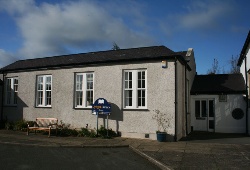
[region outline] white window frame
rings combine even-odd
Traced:
[[[94,72],[85,72],[83,73],[75,73],[75,100],[74,102],[75,108],[92,108],[92,105],[94,101]],[[91,101],[89,103],[88,99],[88,95],[89,95]],[[88,77],[88,76],[92,76],[93,77]],[[80,79],[78,78],[83,77]],[[89,80],[87,79],[90,78]],[[91,83],[89,84],[87,83]],[[87,94],[88,92],[89,94]],[[91,84],[92,83],[92,86]]]
[[[36,81],[36,107],[51,107],[52,105],[52,75],[38,75]],[[48,79],[46,78],[50,78],[50,82],[46,80]],[[48,90],[47,87],[50,87]],[[42,82],[40,81],[41,79],[42,81]],[[51,93],[50,94],[50,95],[47,94]]]
[[[11,78],[6,78],[5,89],[5,105],[11,106],[15,106],[17,105],[18,91],[18,77],[9,77]]]
[[[126,109],[147,109],[147,70],[145,69],[139,69],[135,70],[124,70],[123,73],[123,108]],[[140,79],[145,81],[144,86],[146,87],[139,87],[138,78],[139,78],[138,75],[139,72],[144,72],[145,74],[145,79]],[[141,92],[141,99],[138,98],[140,98],[139,93],[140,90]],[[132,101],[128,101],[130,100],[127,98],[132,98]],[[129,75],[132,78],[128,78]],[[128,91],[130,91],[130,94],[128,94]],[[129,86],[129,81],[131,81],[130,84]],[[144,90],[144,95],[142,95],[143,93]],[[128,76],[127,76],[126,76],[127,73]],[[144,102],[143,100],[144,97]]]

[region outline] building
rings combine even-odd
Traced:
[[[238,66],[240,67],[240,71],[242,74],[244,78],[246,86],[246,92],[245,97],[247,98],[248,102],[247,101],[246,111],[248,114],[247,113],[246,125],[248,128],[247,127],[247,132],[250,136],[250,128],[249,123],[250,125],[249,109],[248,109],[250,105],[249,102],[249,98],[250,94],[249,90],[250,76],[250,50],[249,52],[250,46],[250,31],[249,31],[246,39],[241,51],[240,56],[238,62]]]
[[[190,98],[190,91],[196,72],[196,68],[193,49],[181,52],[175,52],[164,46],[147,47],[115,50],[113,50],[42,58],[17,61],[1,69],[0,71],[3,77],[4,93],[3,108],[1,114],[4,119],[13,120],[23,119],[28,120],[34,120],[38,117],[55,117],[63,122],[71,125],[70,128],[78,128],[85,127],[87,123],[89,128],[96,128],[97,120],[96,115],[92,114],[91,105],[97,98],[104,98],[111,103],[111,114],[109,117],[109,127],[118,132],[124,137],[145,138],[156,139],[156,132],[158,128],[157,122],[152,118],[155,109],[166,114],[166,120],[169,120],[170,124],[166,131],[171,135],[169,140],[178,140],[186,135],[191,131]],[[105,126],[107,121],[105,116],[100,115],[98,119],[98,124]]]
[[[191,120],[191,126],[194,131],[203,131],[225,133],[245,133],[247,128],[246,127],[246,104],[244,96],[246,90],[245,85],[244,79],[242,74],[214,74],[210,75],[196,75],[194,81],[191,91],[191,113],[192,111]]]

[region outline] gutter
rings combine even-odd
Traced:
[[[175,133],[174,140],[177,142],[178,125],[178,116],[177,112],[178,106],[178,102],[177,97],[178,99],[178,94],[177,79],[177,58],[175,58]]]
[[[42,70],[61,69],[71,68],[80,67],[89,67],[93,66],[95,67],[103,64],[108,65],[115,65],[117,62],[122,63],[127,63],[127,62],[131,63],[131,61],[137,62],[152,61],[150,60],[156,61],[164,59],[172,59],[179,60],[183,65],[185,62],[184,57],[180,55],[170,54],[172,55],[164,56],[152,57],[136,58],[130,59],[132,58],[126,59],[127,58],[121,59],[113,59],[101,61],[94,61],[78,63],[60,64],[45,65],[41,66],[36,66],[17,68],[8,68],[8,66],[4,67],[5,68],[0,69],[0,73],[3,74],[3,72],[18,72],[31,71]]]
[[[3,121],[3,113],[4,99],[4,94],[5,80],[5,76],[4,72],[2,72],[3,76],[3,81],[2,92],[1,96],[2,94],[1,99],[2,100],[1,107],[1,112],[0,121]]]

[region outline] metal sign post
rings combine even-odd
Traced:
[[[97,138],[98,136],[98,117],[99,113],[97,112],[96,111],[97,119]]]
[[[108,113],[107,116],[107,137],[109,137],[108,132],[109,131],[108,128]]]
[[[99,114],[106,114],[107,116],[107,137],[108,135],[108,116],[111,112],[111,104],[108,103],[106,99],[102,98],[98,98],[94,103],[93,105],[92,103],[92,113],[96,113],[97,117],[97,137],[98,135],[98,118]]]

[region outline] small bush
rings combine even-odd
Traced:
[[[90,130],[86,128],[81,128],[80,132],[79,130],[78,132],[78,136],[81,137],[96,137],[96,132],[94,130]]]
[[[75,129],[70,129],[70,124],[66,124],[62,122],[62,120],[59,122],[62,123],[58,125],[58,130],[59,128],[58,133],[59,131],[59,136],[78,136],[79,132]]]
[[[103,138],[111,138],[117,136],[117,134],[111,129],[107,129],[104,127],[102,125],[100,129],[98,129],[98,135]]]
[[[14,122],[13,126],[13,130],[24,131],[28,130],[27,129],[27,121],[23,120],[19,120],[19,121]]]
[[[90,135],[90,131],[86,128],[81,128],[81,129],[78,134],[79,137],[86,137],[84,136],[89,137]]]
[[[5,129],[8,130],[13,130],[14,124],[13,122],[5,122]]]

